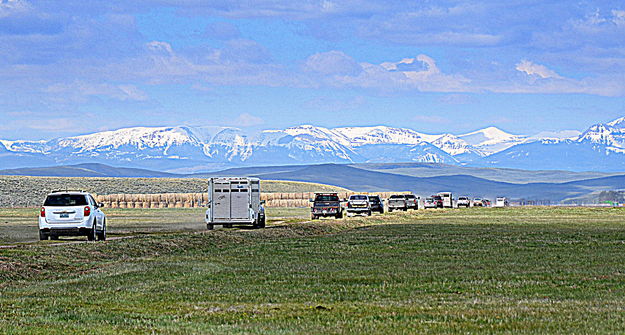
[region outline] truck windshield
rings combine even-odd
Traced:
[[[324,202],[335,201],[339,201],[339,197],[336,195],[317,195],[315,199],[315,201]]]
[[[363,195],[354,195],[350,197],[350,200],[367,200],[367,196]]]
[[[87,205],[87,201],[85,196],[80,194],[61,194],[59,195],[49,195],[44,202],[44,206],[83,206]]]

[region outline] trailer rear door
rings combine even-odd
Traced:
[[[251,202],[250,201],[249,186],[247,182],[248,181],[242,182],[233,182],[231,186],[231,211],[230,211],[232,219],[249,219],[249,210]]]
[[[213,193],[212,197],[213,201],[213,216],[215,220],[220,219],[230,219],[231,196],[230,195],[230,183],[215,183],[213,186]]]

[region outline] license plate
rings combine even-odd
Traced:
[[[327,210],[323,210],[322,213],[325,214],[327,213]]]
[[[69,214],[67,213],[61,213],[60,216],[60,218],[69,218]]]

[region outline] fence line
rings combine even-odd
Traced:
[[[173,193],[151,194],[121,194],[95,195],[97,202],[103,203],[105,207],[114,208],[194,208],[206,206],[207,198],[207,193]],[[261,200],[265,201],[267,207],[306,207],[310,206],[309,200],[314,197],[314,192],[299,192],[295,193],[261,193]],[[391,194],[404,193],[406,192],[338,192],[339,198],[347,198],[353,194],[373,194],[378,195],[382,198],[388,198]]]

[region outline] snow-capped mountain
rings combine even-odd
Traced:
[[[475,160],[485,156],[485,154],[480,150],[466,141],[454,135],[450,134],[444,134],[432,142],[433,145],[448,153],[456,158],[457,160],[465,162]]]
[[[528,141],[528,137],[519,135],[515,135],[507,133],[495,127],[488,127],[483,129],[458,136],[458,137],[478,150],[484,156],[490,155],[507,149],[511,147]]]
[[[382,126],[327,128],[310,125],[304,125],[250,134],[233,127],[136,127],[43,141],[0,140],[0,168],[50,165],[50,163],[69,164],[89,162],[114,164],[120,166],[148,168],[166,171],[198,171],[245,165],[272,165],[322,163],[397,162],[427,162],[536,169],[553,168],[604,170],[625,170],[625,117],[605,124],[594,125],[575,138],[544,138],[510,134],[492,126],[462,135],[444,134],[424,134],[411,129]],[[578,160],[586,160],[591,163],[579,165]]]
[[[625,171],[625,118],[620,118],[611,122],[593,125],[576,138],[554,139],[546,139],[518,144],[507,149],[484,158],[479,164],[483,166],[523,168],[524,169],[558,169],[580,171]]]

